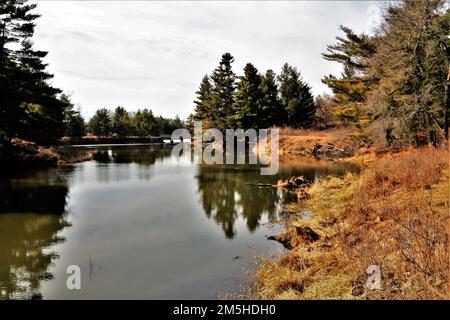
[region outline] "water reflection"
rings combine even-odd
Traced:
[[[345,165],[283,159],[277,176],[261,176],[257,166],[229,165],[210,166],[193,164],[189,156],[171,157],[171,148],[159,146],[121,146],[89,147],[84,149],[93,153],[94,160],[56,169],[10,173],[6,176],[0,175],[0,299],[33,298],[215,298],[218,292],[232,292],[236,289],[229,280],[239,278],[246,263],[252,263],[249,246],[258,250],[269,250],[274,244],[264,240],[271,227],[264,222],[281,217],[283,204],[296,200],[295,196],[272,187],[262,188],[254,187],[256,183],[274,184],[280,179],[287,179],[295,175],[303,175],[312,182],[326,174],[339,175],[353,169]],[[83,290],[68,291],[65,286],[66,266],[72,264],[85,265],[91,255],[97,267],[106,267],[96,273],[95,281],[83,280]],[[65,229],[69,215],[73,226]],[[234,260],[237,255],[243,258]]]
[[[91,146],[83,147],[86,151],[92,154],[93,161],[87,162],[77,165],[75,169],[76,173],[72,175],[71,179],[72,185],[78,185],[88,183],[101,183],[106,184],[116,182],[135,180],[146,181],[150,180],[154,175],[154,165],[163,163],[164,159],[170,158],[171,153],[171,149],[160,145],[119,145],[117,146],[106,146],[108,147]],[[65,153],[76,152],[80,148],[65,148]]]
[[[64,210],[66,202],[66,196],[68,192],[67,186],[61,185],[21,186],[17,187],[10,183],[3,183],[0,189],[0,214],[5,213],[30,213],[53,214],[61,214]]]
[[[116,146],[105,148],[103,147],[91,148],[93,152],[93,159],[99,163],[106,164],[110,163],[123,164],[128,164],[132,163],[146,166],[150,166],[155,164],[157,160],[169,157],[171,154],[171,149],[161,146],[156,145],[154,146]]]
[[[16,185],[11,181],[3,181],[0,186],[0,299],[41,299],[40,288],[41,282],[52,279],[53,275],[47,271],[52,262],[58,257],[56,253],[45,251],[48,246],[65,240],[57,236],[58,232],[68,225],[64,215],[68,187],[63,185],[39,185],[35,186],[21,185]]]
[[[293,176],[303,175],[306,181],[313,183],[319,178],[330,174],[340,176],[349,171],[357,171],[357,167],[349,164],[334,164],[327,162],[310,161],[306,160],[302,163],[295,159],[284,159],[280,164],[280,172],[275,176],[261,176],[258,167],[245,165],[235,166],[231,165],[199,166],[198,173],[196,177],[200,196],[204,211],[207,217],[213,220],[222,227],[226,238],[232,239],[236,235],[235,226],[236,221],[240,216],[245,220],[248,229],[251,233],[259,227],[262,217],[266,217],[270,221],[278,218],[282,211],[283,205],[297,201],[296,195],[273,187],[256,188],[255,184],[275,184],[280,179],[288,179]]]
[[[236,232],[234,228],[235,222],[238,217],[242,217],[246,222],[247,227],[249,231],[254,231],[259,225],[262,215],[267,215],[268,220],[273,220],[279,210],[276,210],[285,198],[281,192],[274,188],[255,188],[247,183],[259,177],[259,169],[246,168],[249,170],[242,169],[239,172],[231,167],[226,167],[200,166],[197,174],[198,191],[200,195],[204,211],[207,217],[213,219],[217,224],[221,225],[226,237],[231,239],[235,236]]]

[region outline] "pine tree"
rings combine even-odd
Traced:
[[[11,0],[0,3],[0,15],[2,19],[0,23],[0,94],[2,98],[0,115],[1,119],[0,124],[4,133],[7,145],[10,139],[16,136],[47,145],[55,142],[64,132],[64,111],[67,105],[57,97],[61,90],[51,86],[48,82],[53,76],[45,71],[46,66],[43,62],[46,52],[33,50],[31,40],[34,33],[35,20],[40,16],[31,12],[37,4],[29,4],[24,0]]]
[[[49,145],[56,142],[64,134],[65,128],[64,126],[65,112],[67,105],[65,101],[59,98],[60,90],[49,85],[47,81],[54,77],[45,71],[46,65],[41,61],[47,54],[47,52],[37,51],[33,51],[31,41],[27,39],[22,41],[22,49],[17,52],[17,57],[19,62],[21,74],[19,96],[23,99],[19,108],[23,108],[25,114],[21,122],[18,134],[25,139],[34,141],[45,145]]]
[[[86,125],[84,120],[81,115],[80,110],[75,110],[74,106],[71,101],[69,96],[65,94],[61,94],[60,100],[64,102],[66,106],[64,113],[65,113],[65,118],[64,122],[65,126],[65,130],[64,135],[71,137],[82,137],[86,132]]]
[[[314,115],[316,109],[313,96],[311,92],[311,88],[302,80],[301,76],[296,67],[292,67],[286,63],[283,67],[281,72],[277,79],[280,84],[280,96],[282,104],[285,110],[285,115],[287,116],[287,120],[286,124],[292,127],[310,127],[314,120]]]
[[[158,133],[160,124],[158,122],[155,118],[152,111],[148,109],[143,109],[142,111],[138,110],[134,115],[132,119],[133,126],[137,134],[141,137],[147,137],[152,135],[156,135]]]
[[[128,113],[124,108],[119,106],[115,109],[112,120],[112,133],[120,137],[124,137],[130,135],[132,132],[131,124],[131,120]]]
[[[171,127],[172,127],[170,131],[167,133],[172,133],[173,131],[177,129],[181,129],[185,127],[185,126],[183,122],[180,118],[179,115],[176,115],[175,118],[170,121]]]
[[[440,110],[441,115],[438,118],[442,127],[444,130],[445,137],[448,138],[449,130],[449,123],[450,105],[449,101],[450,87],[450,38],[448,35],[448,30],[450,30],[450,7],[446,13],[436,18],[432,26],[430,33],[430,39],[427,48],[430,55],[425,63],[426,74],[428,75],[424,84],[428,87],[435,88],[435,90],[430,90],[432,94],[432,98],[431,98],[434,109]]]
[[[244,129],[252,128],[259,129],[259,120],[263,95],[261,85],[262,79],[256,68],[249,62],[244,68],[244,75],[241,76],[235,96],[232,114],[229,117],[229,123],[236,127]]]
[[[86,131],[86,125],[84,120],[79,111],[78,109],[77,111],[68,118],[67,118],[66,122],[66,126],[65,135],[71,137],[81,137],[85,135]]]
[[[299,127],[306,128],[311,127],[314,122],[316,107],[313,96],[311,92],[311,88],[307,84],[300,80],[299,85],[299,96],[290,100],[288,104],[287,109],[290,126],[297,128]]]
[[[299,88],[298,83],[300,79],[300,75],[296,68],[291,66],[287,63],[285,63],[282,68],[281,73],[278,75],[277,79],[279,83],[279,89],[280,97],[282,105],[286,108],[289,103],[289,101],[299,96]]]
[[[422,135],[428,133],[431,141],[435,143],[436,130],[442,131],[446,123],[448,103],[448,72],[449,68],[448,49],[448,32],[450,24],[450,11],[445,9],[445,1],[405,0],[404,2],[391,4],[385,12],[384,22],[377,31],[376,36],[377,51],[370,60],[370,73],[375,77],[382,79],[376,89],[370,95],[377,98],[369,102],[368,107],[377,119],[376,123],[379,127],[392,129],[396,137],[406,143],[424,143]]]
[[[98,109],[95,114],[90,120],[88,126],[90,133],[94,134],[95,135],[104,137],[110,135],[112,130],[112,123],[110,111],[104,108],[100,109]]]
[[[160,134],[171,134],[173,130],[171,124],[170,120],[161,116],[160,116],[155,119],[156,123],[155,128],[156,128],[156,132]]]
[[[229,52],[222,55],[220,64],[213,72],[211,79],[213,84],[211,93],[212,109],[212,123],[214,127],[222,130],[230,127],[229,119],[232,114],[232,108],[234,101],[234,96],[236,76],[232,70],[231,64],[235,61],[233,57]]]
[[[321,55],[327,60],[337,62],[343,65],[344,70],[340,78],[330,75],[323,78],[322,82],[328,86],[334,92],[334,101],[340,105],[337,114],[342,120],[349,120],[353,122],[358,122],[362,106],[366,101],[368,92],[377,84],[378,80],[376,77],[371,77],[368,73],[370,59],[376,52],[376,45],[374,39],[365,34],[357,35],[350,28],[340,25],[340,29],[345,33],[345,37],[336,37],[339,43],[327,46],[327,52]]]
[[[282,106],[280,100],[278,96],[278,87],[276,83],[276,73],[269,69],[262,78],[261,89],[263,97],[261,103],[259,118],[259,128],[268,128],[274,126],[281,126],[285,121],[286,117],[284,116],[285,110]]]
[[[194,120],[203,120],[212,118],[212,112],[211,85],[210,80],[208,75],[205,75],[202,80],[199,90],[196,92],[197,98],[194,102],[196,106],[194,116]]]

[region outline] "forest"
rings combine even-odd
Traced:
[[[81,137],[88,133],[99,136],[134,136],[145,137],[162,133],[169,133],[183,125],[179,118],[169,119],[154,115],[150,109],[144,108],[134,112],[128,112],[122,107],[118,107],[113,111],[103,108],[98,109],[93,117],[88,122],[82,117],[80,111],[71,101],[71,97],[60,88],[54,87],[51,83],[53,75],[46,71],[47,65],[44,61],[48,52],[33,49],[33,37],[37,20],[40,16],[33,11],[38,4],[22,0],[1,1],[0,8],[1,21],[0,28],[0,160],[9,160],[16,157],[15,151],[18,141],[26,141],[42,146],[56,145],[63,136],[76,137]]]
[[[435,145],[448,137],[449,39],[449,13],[444,9],[445,1],[408,1],[387,7],[382,23],[373,34],[357,34],[349,27],[341,26],[342,35],[336,37],[336,42],[328,45],[323,54],[324,62],[331,61],[341,63],[343,72],[339,75],[325,75],[322,80],[333,93],[313,96],[310,86],[304,81],[298,68],[285,63],[278,75],[270,69],[262,73],[251,63],[246,63],[242,75],[237,76],[232,69],[234,58],[230,53],[224,53],[216,69],[204,76],[196,93],[195,110],[187,120],[158,118],[147,107],[131,113],[121,106],[112,111],[101,107],[90,120],[86,121],[71,101],[70,96],[51,84],[52,75],[46,71],[45,58],[48,52],[33,50],[33,37],[37,16],[33,11],[37,5],[21,0],[2,1],[0,14],[3,18],[0,27],[0,94],[2,98],[0,113],[0,137],[3,156],[7,155],[14,137],[46,146],[57,144],[62,136],[80,137],[88,133],[99,136],[137,136],[144,137],[163,133],[168,134],[176,128],[192,125],[192,121],[203,120],[205,127],[226,128],[256,128],[284,127],[322,130],[334,127],[353,127],[358,131],[356,138],[367,144],[385,144],[393,148],[431,143]]]
[[[0,245],[0,295],[0,299],[33,298],[183,298],[219,296],[242,276],[248,282],[223,298],[265,299],[449,299],[449,166],[448,159],[450,60],[450,10],[445,0],[405,0],[382,3],[380,22],[371,32],[358,33],[347,19],[333,33],[334,41],[323,45],[320,62],[340,65],[341,74],[318,74],[329,92],[315,94],[302,65],[280,58],[278,71],[249,62],[240,70],[235,70],[235,58],[228,47],[218,51],[217,66],[208,73],[197,71],[191,97],[182,102],[191,113],[187,118],[160,116],[152,100],[140,106],[98,105],[90,118],[85,117],[70,88],[58,88],[53,84],[54,76],[47,69],[48,52],[35,49],[38,3],[25,0],[0,0]],[[185,153],[176,158],[161,137],[179,128],[192,129],[195,121],[201,121],[204,129],[279,129],[279,147],[280,173],[263,177],[256,165],[197,164]],[[89,272],[87,290],[74,294],[65,289],[64,267],[74,261]],[[375,289],[368,285],[368,267],[379,267],[383,285]],[[53,291],[40,292],[41,285],[53,285]],[[265,255],[255,257],[254,245],[259,246]],[[149,17],[153,12],[153,2],[146,7]],[[255,51],[252,61],[262,61]],[[62,228],[74,230],[61,235]]]
[[[450,18],[449,11],[445,9],[445,1],[405,1],[400,4],[393,4],[387,7],[382,23],[372,35],[355,33],[351,28],[344,26],[339,27],[344,36],[337,36],[335,43],[329,44],[322,55],[325,60],[340,63],[343,71],[340,75],[325,75],[321,81],[331,89],[332,94],[324,94],[313,97],[310,86],[303,80],[298,69],[286,63],[277,76],[271,69],[261,74],[251,62],[245,66],[242,76],[237,77],[232,70],[233,56],[227,52],[223,55],[219,65],[213,72],[202,79],[197,95],[195,111],[189,120],[204,120],[208,126],[220,128],[240,127],[245,129],[254,128],[284,127],[321,129],[349,126],[358,129],[358,138],[365,143],[386,144],[390,147],[400,147],[442,142],[448,137],[448,113],[450,38],[449,40]]]

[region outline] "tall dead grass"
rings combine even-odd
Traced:
[[[307,223],[322,236],[316,243],[305,243],[291,250],[289,254],[277,261],[263,260],[259,271],[256,276],[253,297],[268,299],[276,298],[299,299],[357,299],[361,298],[378,299],[448,299],[449,267],[448,235],[449,207],[448,151],[428,147],[387,156],[371,165],[359,177],[349,174],[342,178],[331,177],[321,181],[310,189],[310,203],[315,217]],[[377,265],[381,268],[382,289],[369,290],[366,284],[368,278],[366,271],[369,265]]]
[[[336,128],[324,130],[304,129],[281,128],[280,133],[279,150],[280,154],[292,154],[306,156],[313,156],[313,151],[317,144],[324,145],[330,144],[341,149],[350,149],[355,151],[363,144],[355,135],[355,130],[351,128]]]

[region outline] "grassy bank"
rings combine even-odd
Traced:
[[[53,166],[58,163],[59,157],[57,153],[51,149],[40,146],[33,142],[20,139],[14,137],[9,144],[0,144],[0,162],[3,168],[16,167],[42,167]]]
[[[313,212],[313,219],[307,220],[293,219],[285,233],[277,237],[290,248],[289,253],[277,259],[261,259],[260,267],[255,276],[254,285],[249,294],[251,298],[269,299],[448,299],[448,283],[449,261],[448,249],[449,191],[448,151],[426,147],[395,154],[387,154],[372,163],[359,175],[348,174],[342,178],[329,177],[316,183],[307,190],[310,198],[306,200]],[[369,290],[366,285],[368,277],[366,270],[369,265],[381,266],[382,286],[380,290]]]
[[[355,129],[349,128],[337,128],[319,131],[317,130],[308,130],[284,128],[280,130],[279,153],[282,155],[292,155],[310,157],[325,155],[324,147],[331,146],[337,151],[344,153],[342,157],[338,155],[330,158],[341,158],[353,156],[363,144]]]
[[[5,168],[16,167],[35,168],[48,167],[85,161],[92,159],[92,154],[84,151],[76,152],[67,152],[61,149],[57,150],[40,146],[33,142],[20,139],[14,138],[8,146],[8,151],[6,146],[0,144],[0,164]]]

